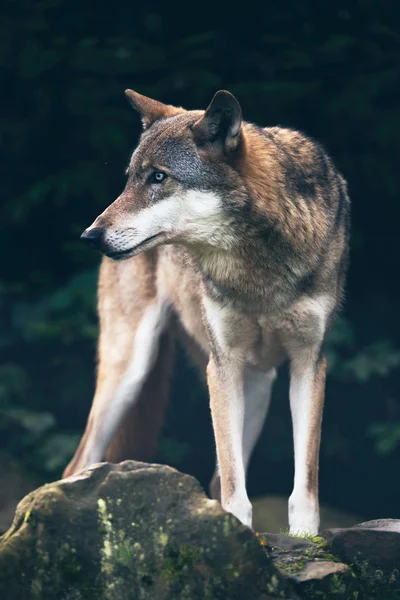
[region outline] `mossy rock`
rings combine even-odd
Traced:
[[[400,519],[379,519],[358,524],[350,528],[332,529],[325,531],[324,535],[331,550],[344,562],[350,565],[352,570],[360,580],[364,599],[382,600],[400,599]]]
[[[127,461],[118,465],[103,463],[65,480],[46,485],[29,494],[19,503],[12,527],[0,540],[0,597],[9,600],[143,600],[185,599],[196,600],[281,598],[290,597],[290,588],[263,550],[254,534],[231,514],[224,512],[219,503],[208,499],[195,479],[166,466]]]
[[[344,564],[334,555],[329,550],[326,540],[320,536],[310,536],[306,538],[275,534],[260,534],[259,539],[261,544],[281,573],[293,586],[299,597],[309,600],[361,600],[359,583],[356,576],[348,566]]]

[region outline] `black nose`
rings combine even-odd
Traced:
[[[101,243],[103,236],[103,229],[100,227],[92,227],[94,228],[89,228],[84,231],[81,236],[80,236],[82,240],[86,242],[90,247],[98,249]]]

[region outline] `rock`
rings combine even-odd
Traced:
[[[252,532],[232,515],[224,511],[218,502],[208,499],[195,479],[166,466],[127,461],[117,465],[102,463],[65,480],[45,485],[30,494],[20,502],[11,528],[0,540],[0,598],[10,600],[180,600],[224,600],[267,600],[274,597],[291,598],[295,596]]]
[[[269,556],[281,573],[293,586],[300,598],[317,598],[321,600],[335,599],[340,600],[347,600],[351,598],[357,598],[357,593],[360,588],[358,581],[348,566],[338,561],[336,557],[328,552],[326,541],[321,536],[316,536],[310,539],[306,539],[276,534],[263,534],[258,536]]]
[[[288,531],[288,498],[283,496],[264,496],[251,499],[253,507],[253,522],[255,531],[262,532],[280,533]],[[321,530],[340,527],[349,527],[354,525],[362,520],[359,515],[354,515],[325,506],[321,505],[320,509],[321,523]]]
[[[348,529],[329,529],[322,534],[326,539],[331,550],[335,554],[345,562],[353,565],[355,571],[362,580],[366,581],[369,587],[374,587],[378,590],[400,590],[400,520],[394,519],[379,519],[362,523]]]

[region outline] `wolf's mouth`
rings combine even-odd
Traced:
[[[105,252],[106,256],[114,260],[116,260],[133,256],[143,249],[152,241],[156,238],[162,235],[162,232],[154,235],[147,238],[138,244],[126,250],[113,252]]]

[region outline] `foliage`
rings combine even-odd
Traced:
[[[398,246],[398,153],[400,57],[399,17],[391,2],[352,0],[340,9],[337,3],[288,2],[258,5],[256,20],[253,10],[225,13],[222,6],[203,10],[183,23],[179,5],[142,5],[124,1],[111,9],[109,3],[71,0],[16,0],[4,3],[0,25],[0,57],[5,93],[0,118],[0,142],[6,167],[1,179],[0,248],[3,258],[0,279],[1,330],[0,335],[0,425],[6,450],[43,474],[59,474],[82,429],[92,395],[96,331],[95,297],[98,257],[80,245],[78,235],[123,187],[123,169],[139,132],[139,120],[129,109],[121,93],[128,86],[159,99],[189,107],[205,107],[217,88],[228,88],[240,98],[247,119],[263,124],[281,124],[301,128],[325,143],[348,181],[354,208],[351,265],[345,312],[334,327],[328,345],[331,375],[325,422],[323,457],[334,457],[342,469],[367,457],[384,472],[383,459],[372,450],[371,435],[376,439],[376,452],[399,454],[399,404],[400,324],[397,316],[399,259]],[[206,482],[214,458],[211,436],[207,451],[201,442],[210,420],[200,385],[192,393],[190,410],[186,401],[191,371],[176,379],[174,399],[158,458],[193,471]],[[272,424],[260,443],[264,458],[285,464],[292,452],[286,401],[271,416]]]
[[[400,443],[400,421],[395,422],[378,422],[371,424],[368,430],[369,434],[377,440],[375,446],[378,453],[383,456],[390,454],[395,450]]]

